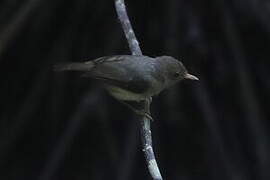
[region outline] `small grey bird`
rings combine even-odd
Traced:
[[[199,80],[196,76],[189,74],[183,64],[175,58],[168,56],[162,56],[154,58],[146,56],[124,55],[117,55],[113,56],[108,56],[85,62],[77,63],[72,63],[61,65],[55,65],[55,71],[78,71],[83,72],[82,77],[89,77],[101,81],[110,94],[118,100],[126,104],[138,114],[147,116],[148,118],[152,119],[149,115],[144,112],[133,107],[125,102],[138,102],[151,99],[152,96],[157,95],[163,90],[171,86],[184,79]]]

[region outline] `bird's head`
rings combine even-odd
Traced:
[[[171,86],[175,84],[179,81],[186,79],[193,80],[199,80],[196,76],[189,74],[187,70],[183,64],[182,63],[182,62],[170,56],[161,56],[156,58],[159,62],[160,60],[160,65],[162,66],[162,70],[164,74],[165,72],[165,76],[167,87]]]

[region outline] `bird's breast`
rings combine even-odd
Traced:
[[[147,94],[141,94],[132,92],[118,87],[112,86],[107,86],[106,88],[109,93],[114,97],[119,100],[128,101],[141,101],[146,99],[147,98]]]

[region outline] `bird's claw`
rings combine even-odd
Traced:
[[[139,114],[137,115],[143,116],[147,118],[153,122],[154,120],[149,113],[146,112],[141,110],[134,110],[136,114]]]

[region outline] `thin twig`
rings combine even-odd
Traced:
[[[115,4],[118,17],[120,21],[126,37],[127,41],[128,41],[129,47],[132,53],[132,55],[142,55],[142,51],[141,50],[138,42],[132,27],[128,17],[127,12],[125,6],[124,0],[115,0]]]
[[[151,175],[154,180],[162,180],[162,177],[159,170],[155,157],[152,145],[151,128],[150,123],[151,123],[149,119],[145,117],[144,116],[141,120],[141,128],[140,130],[141,134],[141,138],[143,147],[143,151],[147,162],[149,171]],[[130,48],[132,55],[142,55],[142,52],[133,30],[126,11],[124,0],[115,0],[115,5],[118,17],[120,21]],[[147,100],[146,102],[145,100],[145,111],[150,114],[150,110],[151,100]]]
[[[159,170],[158,165],[156,161],[153,149],[152,143],[151,128],[150,124],[151,122],[148,118],[144,117],[141,120],[141,130],[140,128],[141,135],[141,139],[142,141],[144,154],[147,162],[149,171],[151,175],[154,180],[162,180],[162,177]],[[151,101],[146,101],[145,106],[145,108],[146,112],[150,114],[150,109]]]

